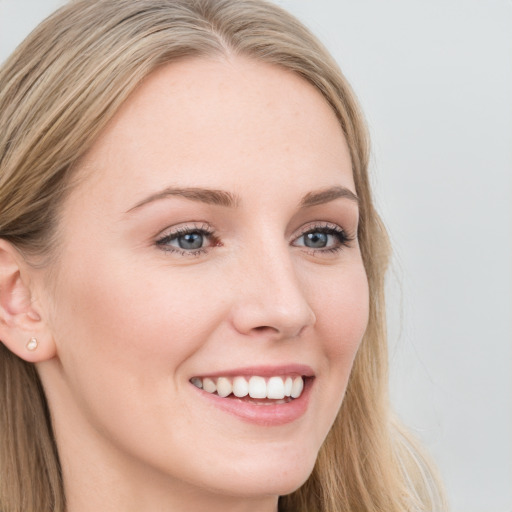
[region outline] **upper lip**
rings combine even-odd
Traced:
[[[256,376],[267,377],[276,376],[299,375],[305,377],[314,377],[315,373],[310,366],[301,364],[293,364],[275,365],[271,366],[267,365],[233,368],[211,372],[197,374],[196,377],[206,378],[223,377],[248,376]]]

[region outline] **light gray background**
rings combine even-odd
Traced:
[[[389,303],[393,402],[402,418],[424,442],[436,460],[444,478],[454,512],[512,512],[512,78],[512,0],[274,0],[301,18],[331,50],[358,94],[369,123],[373,141],[372,167],[377,203],[389,229],[396,255],[389,281]],[[0,0],[0,62],[5,58],[38,21],[64,2],[57,0]]]

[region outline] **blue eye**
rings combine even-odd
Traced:
[[[325,248],[328,244],[329,240],[329,236],[333,236],[326,233],[320,232],[311,232],[303,235],[304,241],[304,246],[312,248]]]
[[[200,228],[193,227],[189,228],[180,228],[175,231],[168,234],[156,241],[156,245],[167,251],[174,252],[179,252],[184,255],[189,254],[194,255],[199,254],[212,245],[213,234],[206,228]]]
[[[196,232],[192,232],[182,235],[178,236],[175,240],[177,241],[178,245],[181,249],[191,250],[195,250],[201,248],[204,242],[204,237],[202,233]]]
[[[326,226],[310,228],[304,232],[294,241],[293,245],[326,252],[331,251],[337,251],[348,245],[351,239],[341,227],[332,225],[328,225]]]

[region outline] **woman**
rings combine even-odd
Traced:
[[[372,205],[367,174],[368,146],[363,121],[349,87],[334,62],[303,26],[279,8],[258,0],[84,0],[70,3],[41,25],[8,60],[0,74],[0,205],[2,413],[1,508],[7,511],[155,510],[366,511],[442,510],[443,503],[428,464],[390,414],[387,394],[383,286],[388,250],[386,234]]]

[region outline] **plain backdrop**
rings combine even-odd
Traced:
[[[392,398],[399,415],[424,442],[440,467],[454,512],[512,512],[512,4],[511,0],[275,0],[305,22],[330,49],[353,86],[366,114],[373,142],[372,173],[377,203],[389,230],[395,253],[389,280],[389,328],[391,351]],[[42,18],[64,2],[57,0],[0,0],[0,62],[4,59]]]

